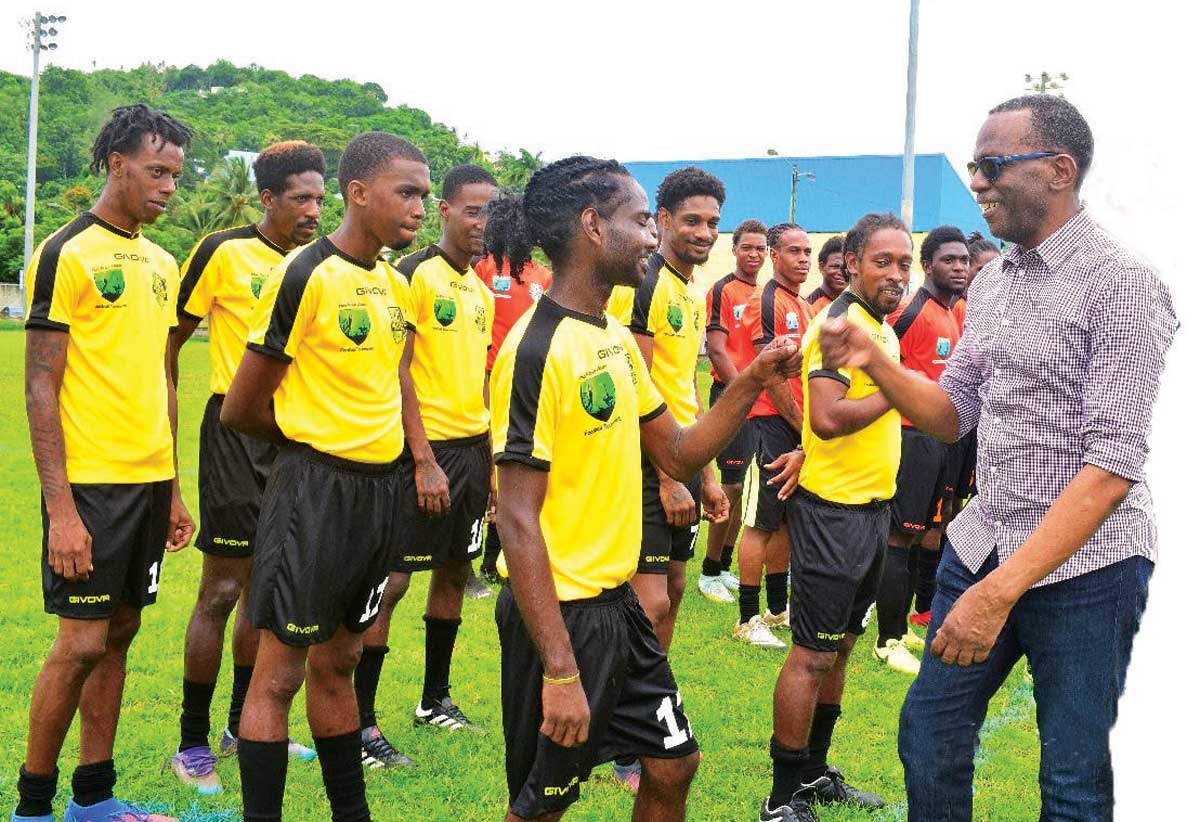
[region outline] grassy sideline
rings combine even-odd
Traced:
[[[412,728],[409,719],[420,689],[423,654],[422,612],[428,577],[419,574],[397,611],[380,694],[381,723],[391,740],[420,764],[410,772],[370,772],[366,780],[375,820],[502,820],[506,804],[499,697],[499,667],[492,599],[467,602],[452,675],[453,694],[468,716],[490,730],[485,737]],[[691,578],[671,656],[692,724],[705,755],[691,793],[689,819],[710,822],[753,819],[770,783],[771,693],[784,652],[757,650],[728,639],[737,608],[709,603],[694,589],[699,560],[689,564]],[[54,634],[54,620],[41,611],[38,491],[22,401],[23,335],[7,322],[0,330],[0,390],[7,399],[0,407],[0,514],[5,525],[0,552],[0,809],[6,816],[14,805],[17,770],[22,761],[30,689]],[[140,635],[132,649],[116,755],[120,796],[175,813],[189,822],[240,819],[237,765],[225,759],[219,766],[225,793],[202,802],[159,769],[177,745],[183,637],[199,576],[201,554],[191,549],[166,559],[158,605],[146,610]],[[902,770],[895,751],[897,717],[909,680],[878,665],[864,641],[855,652],[831,757],[854,783],[883,795],[893,806],[873,819],[904,819]],[[1039,805],[1036,782],[1038,747],[1029,693],[1017,672],[997,697],[983,733],[976,778],[975,818],[985,820],[1036,819]],[[184,347],[180,391],[180,466],[185,496],[196,515],[197,430],[208,389],[208,346],[198,339]],[[304,821],[329,818],[317,763],[291,764],[284,818]],[[632,799],[599,768],[568,820],[627,820]],[[61,757],[57,813],[65,806],[78,750],[77,722]],[[227,658],[214,702],[213,729],[219,735],[230,688]],[[309,741],[302,691],[293,710],[293,736]],[[849,811],[821,810],[822,821],[865,818]]]

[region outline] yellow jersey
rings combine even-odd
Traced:
[[[264,236],[254,224],[208,234],[195,246],[183,265],[177,308],[178,316],[199,320],[208,315],[211,368],[210,390],[215,394],[226,394],[245,349],[251,315],[267,276],[287,253]]]
[[[488,431],[489,415],[484,399],[483,390],[494,315],[494,295],[470,267],[457,269],[442,250],[435,245],[403,258],[398,267],[410,285],[416,333],[410,371],[420,404],[422,421],[429,441],[442,441],[475,436]]]
[[[704,329],[702,318],[704,307],[704,295],[695,293],[691,279],[674,270],[661,254],[655,253],[650,259],[649,268],[635,295],[629,327],[634,333],[653,337],[653,355],[650,371],[652,382],[665,399],[669,410],[680,426],[688,426],[695,422],[700,411],[696,393],[695,375]]]
[[[408,334],[413,326],[407,282],[382,259],[369,266],[343,253],[326,236],[291,252],[267,278],[251,318],[247,348],[289,364],[273,399],[277,425],[288,439],[338,457],[362,463],[388,463],[398,458],[403,447],[402,408],[398,369]]]
[[[857,368],[825,369],[818,337],[820,329],[828,319],[842,317],[866,330],[875,342],[896,362],[900,362],[900,347],[896,335],[884,316],[877,313],[848,288],[839,297],[823,309],[810,322],[802,341],[803,356],[804,418],[802,445],[806,455],[798,480],[801,487],[827,501],[851,505],[891,499],[895,494],[901,447],[901,417],[894,407],[861,430],[849,435],[823,440],[815,435],[810,424],[810,380],[834,378],[847,386],[846,399],[861,399],[877,392],[879,388],[865,371]]]
[[[630,286],[619,285],[614,287],[611,293],[607,308],[607,313],[614,317],[623,325],[627,326],[631,324],[634,299],[637,291]]]
[[[84,484],[125,484],[161,481],[175,476],[173,444],[168,414],[165,357],[167,337],[176,322],[174,308],[180,279],[177,264],[169,253],[140,234],[125,232],[87,211],[49,237],[34,252],[27,274],[27,328],[50,329],[68,333],[66,365],[59,397],[68,482]]]
[[[588,598],[627,582],[637,570],[642,534],[640,425],[666,410],[630,332],[609,315],[602,319],[572,311],[545,296],[522,316],[503,343],[494,364],[491,381],[492,439],[496,462],[517,461],[548,472],[547,490],[539,518],[559,601]],[[507,576],[507,567],[502,556],[497,567]]]

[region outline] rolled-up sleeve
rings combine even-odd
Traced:
[[[982,404],[980,386],[984,377],[979,355],[969,321],[939,381],[939,386],[945,391],[956,411],[958,419],[958,435],[960,439],[976,427],[980,418]]]
[[[1169,293],[1154,271],[1147,267],[1139,266],[1115,273],[1092,307],[1090,320],[1089,359],[1085,375],[1082,437],[1084,446],[1084,462],[1134,482],[1143,480],[1152,410],[1168,350],[1179,325]]]

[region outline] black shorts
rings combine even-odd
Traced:
[[[542,663],[528,634],[508,585],[502,589],[495,609],[501,649],[501,691],[507,779],[511,812],[526,819],[565,809],[579,798],[579,784],[588,779],[593,766],[623,755],[667,759],[686,757],[698,750],[671,667],[633,590],[626,584],[589,599],[560,605],[591,712],[588,740],[582,747],[568,748],[557,746],[539,732],[542,721]]]
[[[783,525],[786,511],[786,502],[778,499],[779,486],[767,484],[772,475],[763,468],[783,454],[793,450],[799,445],[800,436],[782,416],[773,415],[753,418],[748,421],[755,447],[755,457],[749,473],[744,495],[743,524],[765,532],[774,532]]]
[[[397,478],[397,463],[365,464],[334,457],[304,445],[294,444],[283,447],[276,458],[264,496],[253,566],[250,596],[251,618],[256,628],[271,630],[280,641],[290,646],[310,646],[329,640],[341,624],[354,633],[365,631],[375,621],[387,582]]]
[[[798,487],[789,500],[788,523],[791,551],[790,565],[791,577],[790,620],[794,644],[820,651],[834,651],[847,633],[863,634],[870,607],[877,595],[886,549],[889,520],[889,502],[882,501],[853,506],[828,502]]]
[[[430,443],[437,463],[447,477],[451,505],[447,514],[434,518],[427,517],[419,510],[415,486],[415,463],[407,450],[400,457],[397,510],[390,565],[392,571],[415,572],[440,567],[448,561],[467,561],[479,556],[482,551],[484,535],[484,522],[490,491],[492,464],[487,433],[471,437]]]
[[[741,485],[745,479],[754,451],[754,446],[748,420],[743,422],[734,438],[720,453],[717,458],[717,464],[721,485]],[[714,406],[726,388],[725,384],[714,379],[711,385],[709,399],[709,409]]]
[[[701,479],[698,474],[685,484],[696,505],[697,517],[690,526],[683,528],[674,528],[667,524],[666,516],[660,495],[660,483],[656,469],[644,454],[642,460],[643,512],[641,549],[637,573],[650,574],[667,574],[671,560],[685,562],[693,557],[699,529],[701,502]]]
[[[968,434],[949,447],[947,478],[944,496],[951,499],[967,499],[975,493],[975,471],[977,452],[977,429],[972,429]]]
[[[895,496],[891,505],[891,526],[893,530],[908,534],[922,534],[933,526],[946,485],[949,460],[948,445],[914,428],[905,426],[902,430],[902,449]]]
[[[81,520],[92,539],[91,554],[94,568],[87,581],[70,582],[53,571],[48,560],[49,518],[43,497],[41,508],[43,529],[42,552],[42,580],[44,608],[47,613],[74,619],[106,619],[112,616],[119,602],[138,608],[155,603],[161,580],[163,555],[169,526],[172,479],[148,483],[126,484],[71,484],[71,492]]]
[[[219,417],[224,396],[213,394],[206,405],[200,429],[199,472],[198,476],[200,525],[196,546],[202,553],[225,557],[248,557],[252,554],[262,497],[278,447],[239,433],[221,424]]]

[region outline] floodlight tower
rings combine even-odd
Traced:
[[[909,30],[909,47],[907,79],[905,142],[902,170],[902,186],[901,217],[911,232],[913,225],[914,214],[915,164],[915,137],[918,27],[919,15],[919,0],[911,0],[910,5]]]
[[[25,273],[33,253],[34,223],[34,210],[36,190],[36,154],[38,123],[38,104],[41,52],[56,50],[59,46],[54,39],[59,33],[55,26],[66,21],[65,15],[45,15],[37,11],[28,21],[29,31],[29,47],[33,54],[33,69],[31,77],[28,135],[27,173],[25,207],[24,260],[19,276],[19,282],[24,306]]]

